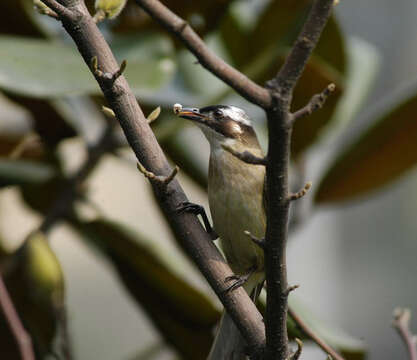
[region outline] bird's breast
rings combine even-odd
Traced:
[[[228,261],[235,273],[244,274],[250,269],[255,266],[259,271],[263,271],[263,251],[248,238],[243,231],[248,231],[256,237],[264,237],[266,225],[266,219],[263,204],[263,191],[265,172],[264,166],[246,164],[221,148],[211,152],[209,170],[209,179],[208,190],[210,210],[212,215],[214,229],[220,237],[223,250]]]

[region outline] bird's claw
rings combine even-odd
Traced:
[[[188,212],[197,215],[201,215],[206,231],[209,235],[210,237],[213,241],[217,239],[218,237],[217,233],[214,231],[209,221],[204,208],[203,206],[193,203],[187,201],[182,203],[177,207],[177,211],[180,213],[184,212]]]
[[[235,281],[225,290],[226,293],[234,290],[244,285],[248,280],[252,273],[247,273],[249,274],[238,275],[234,274],[236,275],[229,276],[225,278],[225,282]]]

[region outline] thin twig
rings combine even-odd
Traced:
[[[176,166],[168,176],[156,175],[152,172],[148,171],[143,165],[138,162],[137,165],[138,170],[147,178],[152,182],[156,184],[165,188],[169,185],[175,177],[179,170],[179,166]]]
[[[307,105],[293,113],[292,116],[292,120],[291,120],[293,123],[299,119],[303,117],[307,116],[311,114],[315,111],[323,107],[328,97],[335,89],[335,84],[331,83],[319,94],[317,94],[312,97]]]
[[[16,340],[22,360],[35,360],[34,352],[31,338],[30,336],[23,326],[21,321],[15,308],[9,293],[5,285],[5,284],[2,276],[0,272],[0,305],[3,312],[6,320]]]
[[[295,339],[295,340],[297,344],[297,350],[291,355],[289,357],[290,360],[298,360],[300,358],[302,351],[303,347],[303,343],[300,339],[296,338]]]
[[[289,195],[289,199],[290,201],[294,201],[299,199],[306,195],[310,188],[311,188],[312,184],[311,182],[307,182],[303,188],[299,191],[296,193],[291,194]]]
[[[57,14],[59,18],[62,17],[71,17],[73,14],[69,9],[55,0],[39,0],[41,1],[47,6],[51,9]]]
[[[196,57],[202,66],[236,90],[242,96],[251,102],[265,108],[271,107],[271,97],[268,91],[251,80],[246,76],[233,67],[228,64],[210,50],[204,42],[195,32],[187,22],[178,16],[157,0],[136,0],[136,3],[141,7],[153,18],[171,33],[181,40],[184,44]]]
[[[288,286],[287,290],[285,291],[285,295],[287,296],[292,292],[299,288],[300,286],[299,284],[295,284],[295,285]]]
[[[416,336],[412,334],[409,328],[409,324],[411,316],[411,313],[409,309],[398,308],[394,310],[394,316],[393,325],[399,334],[402,340],[406,346],[409,357],[409,360],[417,360],[417,349]]]
[[[307,62],[312,52],[316,46],[323,30],[331,14],[332,9],[334,5],[333,0],[316,0],[313,5],[300,33],[284,63],[275,78],[268,82],[268,87],[276,90],[282,98],[290,98],[297,82],[302,73]]]
[[[59,18],[58,14],[43,3],[42,2],[41,0],[34,0],[34,5],[36,9],[40,14],[45,15],[46,15],[55,19],[59,19]]]
[[[246,150],[242,152],[237,151],[230,146],[226,145],[227,144],[222,144],[222,148],[245,163],[256,165],[264,165],[264,167],[267,163],[267,159],[263,157],[259,157]]]
[[[335,360],[344,360],[344,358],[339,354],[329,345],[314,332],[301,318],[290,306],[288,312],[291,317],[294,321],[299,329],[307,336],[319,346],[323,351],[329,355]]]

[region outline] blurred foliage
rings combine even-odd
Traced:
[[[393,181],[410,169],[417,161],[417,123],[416,119],[417,103],[416,87],[414,86],[401,94],[384,102],[384,109],[378,111],[378,115],[372,118],[373,125],[368,129],[360,134],[359,138],[347,147],[336,159],[324,177],[316,194],[315,199],[317,203],[325,203],[345,201],[375,190]]]
[[[181,355],[183,359],[206,359],[213,339],[212,329],[219,319],[220,313],[205,296],[182,279],[178,274],[178,263],[173,259],[169,259],[165,255],[170,251],[159,247],[154,243],[133,232],[122,225],[106,220],[99,219],[94,221],[75,225],[79,230],[92,242],[113,265],[121,280],[132,296],[147,313],[155,326],[168,343],[172,345]]]
[[[63,274],[60,263],[49,246],[46,237],[41,232],[34,232],[27,237],[22,245],[16,252],[1,258],[2,270],[5,281],[15,306],[24,325],[32,338],[37,356],[41,359],[60,351],[55,346],[56,335],[60,329],[64,314],[64,283]],[[0,331],[1,351],[3,359],[21,359],[16,346],[10,339],[11,335],[1,312]]]
[[[67,183],[57,156],[57,148],[69,137],[81,137],[89,146],[105,126],[106,120],[100,110],[104,99],[90,72],[57,22],[34,12],[31,0],[1,0],[0,5],[0,90],[6,98],[0,98],[0,187],[18,186],[25,204],[44,216]],[[128,63],[125,74],[146,115],[161,105],[160,117],[151,125],[166,154],[191,179],[205,190],[207,183],[207,173],[198,154],[184,137],[186,122],[173,116],[171,106],[176,103],[192,106],[226,103],[246,106],[263,134],[267,131],[264,116],[245,103],[227,86],[203,69],[180,43],[168,35],[130,0],[127,5],[118,18],[99,24],[119,61],[126,59]],[[163,338],[184,359],[204,359],[212,342],[212,330],[220,315],[219,311],[206,296],[185,280],[177,268],[177,259],[168,256],[170,251],[117,223],[100,218],[90,221],[80,218],[71,222],[109,263],[133,298],[147,314]],[[165,4],[190,23],[214,51],[261,85],[276,74],[304,22],[310,4],[308,0],[255,1],[221,0],[210,1],[166,0]],[[369,92],[377,69],[378,55],[369,44],[357,39],[346,39],[340,28],[336,17],[332,17],[295,91],[293,110],[303,107],[315,93],[320,92],[332,81],[338,88],[323,109],[299,121],[293,130],[292,159],[301,160],[325,139],[338,136],[355,117]],[[412,168],[417,161],[417,127],[413,115],[417,106],[416,88],[411,89],[384,103],[383,110],[372,117],[373,125],[335,155],[334,163],[325,170],[315,198],[315,204],[336,204],[365,195],[397,179]],[[17,307],[41,357],[52,350],[62,316],[63,294],[62,271],[44,236],[34,231],[16,253],[7,255],[1,250],[0,268],[4,274]],[[324,338],[343,352],[347,359],[362,359],[365,350],[360,342],[325,326],[308,311],[300,309],[300,315]],[[9,354],[10,335],[0,321],[0,342],[2,353]],[[6,100],[15,104],[26,115],[5,113]],[[290,334],[295,336],[298,329],[289,321]],[[94,0],[87,0],[88,9],[94,13]],[[126,146],[126,141],[120,140],[119,147]]]

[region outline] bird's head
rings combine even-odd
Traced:
[[[177,111],[177,115],[181,117],[195,122],[201,129],[212,147],[218,147],[224,144],[228,144],[233,143],[247,147],[258,147],[258,141],[250,120],[245,111],[235,106],[221,105],[214,105],[201,108],[182,108]]]

